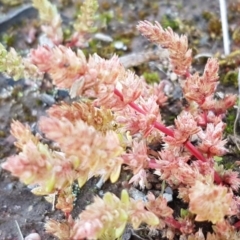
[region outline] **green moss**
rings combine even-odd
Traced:
[[[105,11],[100,14],[99,13],[98,20],[102,23],[103,27],[107,27],[114,17],[115,15],[113,11],[111,10],[107,11]]]
[[[215,156],[214,159],[214,161],[219,163],[223,161],[223,158],[218,156]]]
[[[236,110],[234,109],[230,109],[228,112],[228,113],[226,117],[226,125],[225,132],[227,135],[232,134],[233,134],[234,124],[234,123],[236,116]]]
[[[179,30],[179,26],[180,24],[178,20],[177,19],[173,19],[173,18],[167,15],[165,15],[162,17],[161,24],[163,28],[171,27],[172,29],[172,30],[176,31]]]
[[[1,38],[1,43],[6,46],[8,47],[12,47],[15,41],[15,35],[12,33],[4,33]]]
[[[229,71],[229,69],[231,70],[235,70],[240,64],[240,50],[238,49],[232,52],[227,56],[219,60],[219,62],[220,70],[224,70],[225,73]]]
[[[221,83],[225,86],[231,86],[238,87],[238,72],[234,71],[230,71],[228,72],[220,79]]]
[[[222,25],[220,20],[218,16],[210,12],[206,11],[205,10],[202,14],[202,16],[208,23],[208,31],[210,35],[212,38],[216,38],[216,37],[221,35],[222,31]]]
[[[212,17],[208,23],[208,31],[211,35],[212,36],[220,36],[222,32],[222,25],[219,19],[219,18],[214,16],[213,19]]]
[[[209,21],[213,16],[213,14],[211,12],[207,11],[203,11],[202,14],[203,19],[206,19],[204,20]]]
[[[185,218],[188,217],[189,218],[193,217],[193,214],[187,209],[185,209],[181,208],[180,210],[180,214],[181,218]]]
[[[107,42],[101,41],[97,39],[93,39],[89,41],[89,45],[88,48],[83,49],[84,54],[87,56],[90,54],[98,53],[97,54],[102,57],[109,59],[113,54],[114,53],[119,57],[125,54],[126,54],[127,51],[129,51],[131,46],[130,47],[131,39],[132,39],[134,35],[131,33],[127,34],[118,35],[114,36],[114,41],[109,43],[110,42]],[[123,48],[117,49],[116,48],[116,42],[120,42],[123,44]]]
[[[21,0],[2,0],[1,3],[7,6],[14,7],[12,6],[16,6],[22,4],[23,1]]]
[[[230,162],[226,162],[224,165],[224,169],[229,170],[231,169],[232,171],[234,169],[236,165],[234,163]]]
[[[176,2],[176,6],[178,10],[182,10],[184,6],[183,3],[179,3],[181,2],[177,3]]]
[[[5,138],[6,136],[6,132],[2,130],[0,130],[0,138]]]
[[[232,35],[232,40],[233,38],[234,43],[239,44],[240,44],[240,28],[239,27],[235,29]]]
[[[149,2],[151,1],[147,2],[151,5],[149,6],[151,10],[151,13],[156,14],[159,12],[159,2],[158,1],[156,2],[151,2],[153,1]]]
[[[130,47],[130,45],[132,41],[133,38],[137,35],[139,35],[135,33],[137,32],[131,31],[130,32],[126,32],[118,33],[114,36],[114,40],[123,42],[123,43],[129,47]]]
[[[152,84],[156,82],[159,82],[160,81],[159,76],[160,75],[156,72],[144,72],[143,75],[145,79],[148,84]]]
[[[23,95],[23,91],[22,86],[17,86],[15,87],[14,87],[11,95],[13,99],[15,99],[17,102]]]
[[[162,114],[164,121],[167,126],[170,126],[175,124],[175,120],[177,116],[178,115],[171,113],[173,112],[168,112],[168,111],[167,109],[165,113],[163,108],[162,110]]]
[[[70,38],[72,34],[72,32],[70,28],[65,28],[63,31],[63,37],[65,41],[69,39],[70,39]]]
[[[101,8],[105,11],[107,11],[111,9],[111,5],[109,1],[103,1],[101,4]]]

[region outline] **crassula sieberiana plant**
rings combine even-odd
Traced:
[[[144,79],[133,72],[124,68],[115,54],[109,59],[104,59],[95,54],[86,58],[81,48],[88,39],[92,30],[97,2],[93,0],[85,0],[81,13],[74,26],[74,32],[70,40],[64,40],[61,25],[61,19],[57,10],[50,2],[33,0],[34,6],[39,9],[40,17],[43,22],[43,30],[51,42],[51,45],[43,45],[31,50],[28,56],[22,59],[13,49],[8,52],[1,44],[0,53],[0,70],[16,79],[22,77],[41,78],[44,74],[48,74],[55,86],[60,89],[67,89],[73,99],[71,103],[60,103],[53,106],[47,111],[47,116],[42,117],[38,123],[41,133],[32,134],[30,127],[14,120],[11,126],[11,134],[17,139],[15,144],[20,150],[19,154],[9,157],[2,167],[28,185],[35,186],[32,191],[34,194],[47,196],[48,200],[56,196],[56,207],[65,213],[66,220],[61,222],[51,219],[46,222],[46,231],[63,240],[98,239],[121,239],[126,227],[137,229],[143,224],[148,228],[151,234],[158,233],[170,240],[177,236],[182,240],[240,239],[239,226],[240,201],[237,194],[240,183],[238,173],[232,170],[225,170],[223,166],[218,164],[215,159],[227,153],[226,141],[223,137],[223,132],[226,125],[223,120],[227,110],[235,104],[236,96],[228,95],[220,99],[215,97],[219,77],[218,72],[219,68],[217,59],[211,58],[207,61],[203,74],[191,73],[192,55],[186,36],[179,36],[169,28],[163,29],[160,24],[142,21],[136,26],[141,34],[160,47],[168,49],[169,53],[170,66],[173,72],[178,75],[183,96],[188,103],[177,117],[174,126],[166,126],[161,115],[161,107],[167,103],[163,83],[148,86]],[[113,184],[118,180],[121,173],[126,168],[133,173],[129,183],[145,188],[148,180],[147,175],[148,170],[159,176],[159,182],[178,190],[178,196],[188,207],[184,215],[176,217],[163,194],[156,196],[149,191],[145,199],[131,199],[127,191],[123,189],[120,198],[109,192],[101,198],[97,196],[74,220],[71,214],[75,200],[71,187],[76,181],[80,188],[92,177],[99,177],[103,183],[109,179]],[[197,223],[205,221],[212,223],[212,231],[205,234]],[[148,153],[152,142],[158,142],[163,147],[153,155]],[[54,142],[58,149],[53,149],[41,140],[43,136]]]

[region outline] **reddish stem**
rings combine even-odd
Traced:
[[[199,150],[190,143],[192,142],[187,141],[185,144],[186,148],[198,159],[204,162],[206,162],[207,161],[205,157],[198,151]],[[172,130],[168,128],[164,125],[158,122],[155,122],[154,125],[154,127],[169,136],[174,137],[174,134]],[[136,104],[132,102],[128,104],[138,112],[142,114],[146,115],[146,112],[142,109]],[[114,92],[123,102],[123,95],[116,89],[115,88]]]
[[[133,102],[132,102],[128,104],[130,106],[138,112],[143,114],[146,115],[146,112],[138,106],[138,105]],[[119,100],[123,101],[123,96],[121,92],[118,91],[120,90],[115,89],[114,91],[115,95],[116,95],[121,99]]]
[[[171,217],[167,217],[164,219],[167,224],[168,225],[176,229],[179,229],[179,231],[182,225],[177,221],[173,218]]]
[[[235,223],[234,226],[235,228],[239,229],[240,227],[240,221],[239,221]]]
[[[121,92],[118,92],[120,91],[115,88],[114,90],[114,94],[118,96],[119,97],[122,102],[123,100],[123,94],[122,96]]]
[[[75,46],[78,40],[78,38],[74,37],[76,38],[71,39],[70,41],[66,43],[66,46],[71,48]]]
[[[151,169],[159,169],[160,168],[159,164],[156,163],[155,160],[153,160],[151,159],[148,164],[148,167]]]
[[[174,135],[173,131],[162,124],[158,122],[155,122],[154,125],[154,127],[167,135],[170,135],[168,136],[174,137]]]
[[[134,109],[140,113],[144,114],[145,116],[146,112],[145,111],[141,109],[138,105],[132,102],[128,104]]]
[[[215,171],[214,172],[214,182],[219,185],[223,183],[222,179],[219,174]]]
[[[187,141],[185,144],[185,146],[195,157],[201,161],[206,162],[207,160],[201,153],[191,142]],[[174,137],[174,134],[172,130],[168,128],[164,125],[158,122],[154,122],[154,127],[169,136]],[[147,113],[142,109],[136,104],[132,102],[128,104],[138,112],[145,115]],[[218,173],[215,170],[214,175],[214,180],[217,184],[221,184],[222,182],[222,180]],[[115,88],[114,93],[123,101],[123,94],[116,89]],[[155,169],[159,167],[157,163],[151,162],[149,164],[150,169],[151,168],[155,168]]]
[[[185,144],[186,148],[198,159],[204,162],[208,161],[206,159],[201,153],[191,142],[187,141]]]
[[[188,69],[185,74],[185,78],[187,78],[191,77],[191,74]]]

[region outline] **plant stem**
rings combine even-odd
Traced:
[[[192,142],[187,141],[185,144],[186,148],[198,159],[204,162],[206,162],[207,161],[205,157],[200,153],[197,148],[190,143]],[[168,128],[164,125],[158,122],[155,122],[154,125],[154,127],[169,136],[174,137],[174,134],[172,130]],[[147,113],[136,104],[132,102],[128,104],[135,110],[140,113],[146,115]],[[115,88],[114,92],[123,102],[123,95],[116,89]]]
[[[201,153],[191,142],[187,141],[184,145],[192,154],[194,156],[199,160],[203,162],[206,162],[207,160]],[[164,125],[158,122],[154,122],[154,127],[169,136],[174,137],[174,134],[172,130],[168,128]],[[146,115],[147,113],[136,104],[132,102],[128,104],[130,106],[135,110],[140,113]],[[214,179],[215,183],[220,184],[222,183],[222,180],[218,173],[215,170],[214,172]],[[159,165],[157,163],[151,162],[149,164],[149,168],[155,169],[159,168]],[[115,88],[114,93],[123,101],[123,94],[116,89]]]
[[[175,228],[175,229],[179,229],[179,231],[182,226],[180,223],[173,218],[171,217],[167,217],[164,219],[167,224],[168,225]]]
[[[235,228],[239,229],[240,227],[240,221],[239,221],[235,223],[234,226]]]
[[[185,144],[185,147],[198,159],[204,162],[208,161],[206,159],[201,153],[191,142],[187,141]]]
[[[158,122],[155,122],[154,125],[154,127],[167,135],[170,135],[168,136],[174,137],[174,135],[173,131],[162,124]]]

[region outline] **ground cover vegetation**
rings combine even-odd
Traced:
[[[169,27],[164,28],[159,22],[139,21],[136,27],[141,34],[158,48],[158,52],[164,52],[164,60],[173,80],[177,81],[182,102],[179,112],[170,124],[163,111],[168,105],[168,95],[169,85],[167,81],[157,81],[157,75],[148,73],[138,76],[134,71],[127,68],[123,61],[115,54],[108,58],[101,57],[96,53],[86,54],[84,47],[89,43],[96,28],[96,19],[98,4],[97,0],[87,0],[83,2],[70,32],[66,33],[63,27],[63,19],[56,6],[46,0],[33,0],[33,6],[38,10],[45,39],[43,44],[31,49],[27,56],[22,56],[12,48],[8,49],[0,43],[0,71],[16,80],[29,78],[37,85],[48,78],[56,88],[68,92],[70,98],[66,101],[60,101],[47,109],[45,116],[41,116],[34,132],[31,127],[16,120],[12,120],[11,133],[15,140],[15,146],[19,149],[18,153],[10,157],[0,166],[31,188],[32,193],[42,196],[56,208],[65,214],[61,221],[50,217],[45,224],[45,231],[60,240],[101,239],[127,239],[126,232],[131,231],[141,239],[136,232],[142,227],[148,230],[148,239],[175,239],[188,240],[239,239],[240,213],[239,187],[240,183],[239,174],[236,167],[228,167],[221,162],[229,151],[225,134],[227,114],[237,102],[237,95],[229,93],[219,97],[217,90],[219,83],[219,66],[228,64],[228,59],[220,60],[216,57],[209,57],[201,73],[193,68],[193,54],[188,44],[187,35],[178,35]],[[98,179],[97,188],[102,188],[107,181],[115,184],[121,182],[121,193],[105,192],[102,197],[96,195],[86,207],[79,212],[77,216],[73,216],[74,207],[78,203],[77,192],[93,178]],[[155,184],[159,186],[159,191],[147,191],[151,178],[155,178]],[[137,195],[131,194],[132,186],[138,188]],[[180,210],[174,207],[173,201],[180,203]]]

